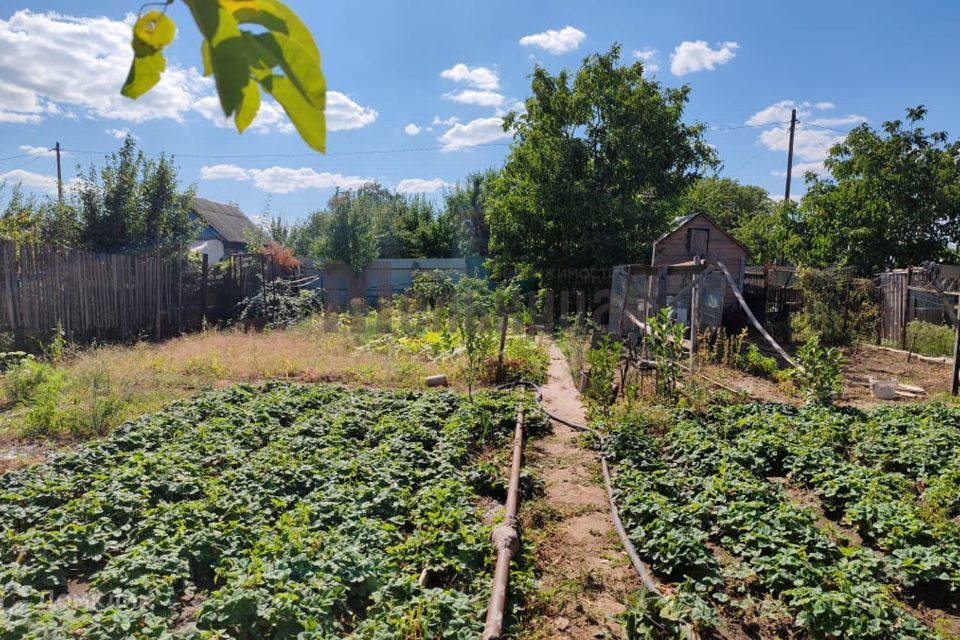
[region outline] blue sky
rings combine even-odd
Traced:
[[[135,103],[118,95],[130,61],[128,15],[140,7],[136,2],[5,0],[0,5],[0,176],[40,193],[50,193],[56,170],[47,150],[58,140],[66,150],[64,179],[73,179],[77,163],[85,166],[117,148],[124,132],[133,132],[146,152],[176,154],[184,183],[196,183],[201,196],[238,203],[251,216],[269,209],[292,222],[323,206],[335,186],[351,187],[373,178],[392,188],[437,195],[470,172],[501,164],[510,140],[498,136],[498,117],[529,93],[528,75],[537,62],[552,71],[577,67],[584,55],[621,43],[624,61],[644,58],[653,77],[671,87],[687,83],[693,88],[687,119],[704,122],[724,164],[723,175],[763,187],[774,195],[782,193],[788,109],[798,107],[801,121],[795,162],[803,169],[817,170],[828,146],[855,124],[902,117],[905,107],[924,103],[929,109],[927,127],[960,134],[959,89],[951,72],[960,55],[955,29],[960,22],[960,3],[947,0],[906,3],[889,1],[780,3],[756,2],[503,2],[498,0],[442,2],[328,2],[286,1],[311,27],[320,48],[329,89],[327,156],[310,152],[275,105],[265,107],[253,129],[240,136],[220,120],[211,83],[200,76],[199,36],[182,2],[169,9],[181,30],[168,55],[168,71],[155,91]]]

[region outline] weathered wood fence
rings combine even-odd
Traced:
[[[143,335],[159,338],[197,327],[202,321],[215,322],[232,317],[236,303],[260,289],[263,281],[277,277],[276,269],[270,269],[260,254],[249,254],[231,257],[230,262],[215,270],[211,265],[189,265],[183,253],[158,251],[132,254],[111,254],[93,253],[52,245],[20,245],[8,240],[0,240],[0,331],[13,332],[18,338],[28,334],[52,332],[59,324],[71,339],[121,340]]]
[[[946,307],[955,306],[960,296],[960,282],[955,276],[956,267],[949,265],[938,265],[938,270],[943,272],[947,277],[931,273],[926,267],[913,267],[888,271],[879,275],[880,289],[880,338],[885,341],[895,342],[902,348],[906,348],[906,331],[908,323],[915,320],[936,324],[953,325],[952,311]]]

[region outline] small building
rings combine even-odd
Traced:
[[[194,219],[200,221],[201,233],[191,247],[192,251],[208,255],[211,264],[219,261],[232,254],[247,252],[249,239],[260,230],[238,207],[197,197],[193,199],[192,214]]]
[[[743,289],[744,275],[749,252],[744,245],[722,228],[707,213],[697,213],[677,218],[673,223],[670,229],[655,241],[653,247],[652,266],[677,266],[697,264],[713,264],[722,263],[737,282],[739,290]],[[738,304],[732,291],[727,287],[724,294],[723,307],[730,307]]]

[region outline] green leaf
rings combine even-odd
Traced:
[[[226,116],[231,116],[243,107],[244,93],[250,78],[250,66],[249,53],[238,25],[229,12],[222,8],[218,0],[184,0],[190,8],[197,24],[208,43],[209,51],[209,64],[214,76],[221,105]]]
[[[272,95],[283,108],[305,142],[314,149],[320,152],[325,152],[325,102],[318,107],[307,100],[289,79],[283,76],[271,75],[263,80],[261,84],[266,91]]]
[[[258,46],[259,57],[272,67],[278,65],[305,98],[315,106],[322,108],[325,104],[326,90],[325,78],[315,60],[297,42],[282,34],[272,33],[255,34],[247,39]]]
[[[158,11],[152,11],[139,18],[133,28],[134,38],[142,41],[156,50],[160,50],[172,42],[176,33],[176,29],[172,20],[165,14]]]
[[[316,61],[319,66],[320,60],[320,55],[314,39],[310,32],[296,14],[285,5],[277,0],[223,0],[223,5],[233,16],[238,23],[249,23],[261,25],[272,32],[285,34],[305,49]]]
[[[261,103],[260,89],[256,81],[251,78],[243,91],[244,95],[242,102],[235,114],[235,122],[238,132],[242,133],[252,122],[258,113]]]
[[[158,51],[146,56],[135,56],[127,78],[121,92],[124,96],[135,99],[147,92],[157,84],[166,66],[166,62],[162,52]]]

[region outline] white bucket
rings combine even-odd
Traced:
[[[888,380],[879,380],[870,378],[870,386],[872,394],[875,398],[886,400],[892,400],[897,398],[896,389],[898,383],[896,379]]]

